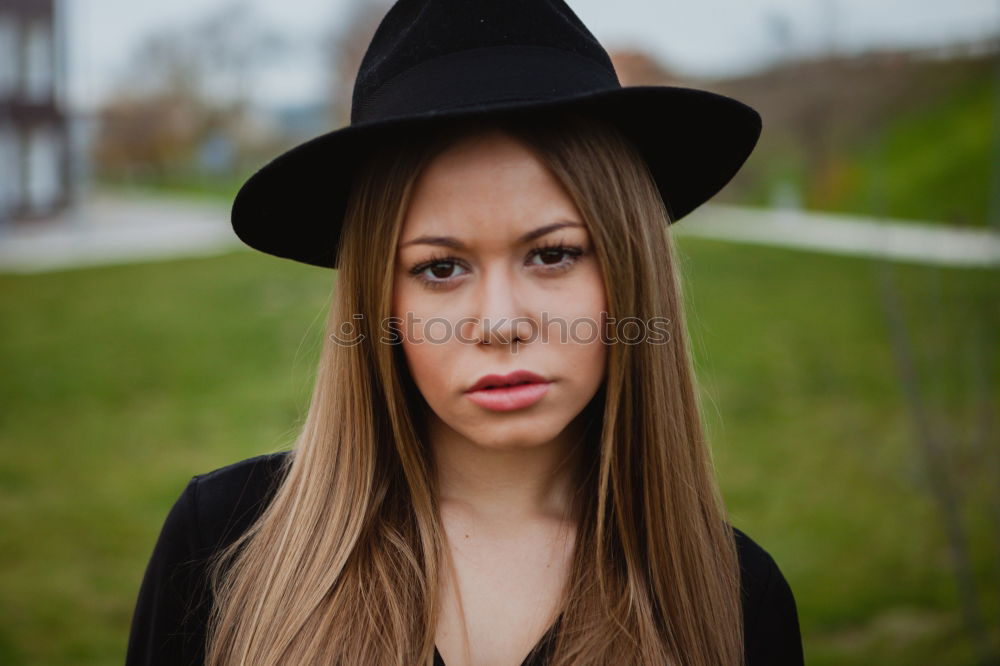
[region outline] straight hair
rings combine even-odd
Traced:
[[[606,379],[581,416],[590,424],[580,445],[573,508],[577,536],[548,663],[554,666],[629,665],[740,666],[744,660],[738,555],[705,437],[685,321],[677,256],[670,237],[668,212],[640,151],[623,133],[594,113],[538,111],[453,121],[392,133],[373,151],[353,182],[339,246],[335,284],[307,417],[285,462],[275,495],[248,531],[213,556],[209,573],[213,602],[206,641],[208,665],[432,665],[439,591],[447,549],[439,516],[433,462],[423,426],[427,405],[411,380],[399,345],[386,344],[378,323],[389,319],[396,247],[416,177],[434,156],[465,135],[497,129],[518,140],[544,162],[565,189],[587,225],[604,278],[609,317],[666,318],[670,323],[668,343],[610,344]],[[347,346],[332,338],[351,328],[364,338]]]

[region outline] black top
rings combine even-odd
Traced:
[[[142,580],[132,621],[125,666],[160,664],[174,666],[202,664],[210,595],[204,562],[216,549],[231,543],[249,527],[274,494],[285,452],[253,457],[192,478],[167,515]],[[796,605],[790,587],[772,557],[746,534],[734,528],[742,573],[742,601],[747,666],[801,666],[804,662]],[[538,648],[548,647],[559,625],[558,619],[539,641]],[[527,658],[521,666],[545,666],[544,649],[538,649],[536,658]],[[440,654],[435,651],[435,666],[446,666]]]

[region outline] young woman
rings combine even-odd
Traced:
[[[350,125],[279,156],[246,183],[233,207],[233,227],[249,245],[271,254],[338,270],[308,418],[291,451],[250,458],[192,478],[166,519],[140,589],[128,651],[128,664],[321,664],[474,666],[803,664],[794,596],[767,551],[727,521],[701,422],[669,225],[717,192],[741,166],[761,131],[757,113],[733,100],[686,88],[620,88],[605,52],[563,2],[554,1],[399,0],[380,25],[358,74]]]

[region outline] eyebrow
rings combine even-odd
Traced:
[[[465,245],[459,239],[449,236],[433,236],[425,235],[413,239],[401,244],[400,248],[418,244],[422,244],[447,247],[459,250],[466,250]],[[522,235],[518,240],[518,244],[524,244],[559,229],[569,227],[585,227],[582,223],[570,221],[561,221],[539,227]]]

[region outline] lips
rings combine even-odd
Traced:
[[[464,394],[473,403],[484,409],[496,412],[508,412],[524,409],[540,402],[550,389],[551,382],[536,374],[528,371],[516,371],[506,375],[486,375]]]
[[[519,370],[505,375],[500,375],[492,374],[481,377],[468,391],[469,392],[509,387],[522,384],[543,383],[549,383],[546,379],[534,373],[524,370]]]

